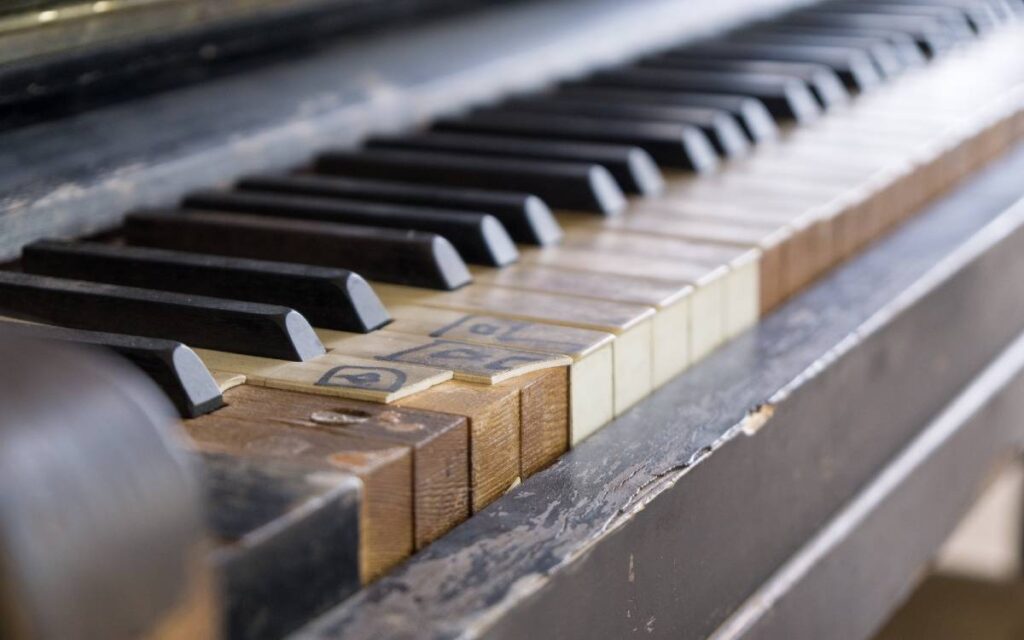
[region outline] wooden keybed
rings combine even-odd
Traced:
[[[217,349],[218,336],[197,336],[196,350],[228,405],[183,423],[197,450],[238,460],[290,460],[308,464],[310,472],[340,469],[361,481],[358,512],[347,512],[359,534],[349,558],[362,585],[372,581],[506,494],[578,444],[741,334],[807,286],[914,215],[920,208],[1009,149],[1024,131],[1024,79],[1014,62],[1021,28],[1007,25],[841,106],[827,109],[819,123],[782,126],[776,141],[756,143],[748,156],[723,159],[716,175],[667,172],[663,194],[622,199],[609,176],[590,175],[594,207],[626,210],[611,217],[552,207],[564,234],[559,243],[534,243],[516,249],[484,220],[471,229],[461,216],[428,221],[450,237],[453,248],[433,246],[423,259],[456,261],[420,286],[396,283],[407,276],[393,267],[365,262],[371,286],[394,320],[361,332],[280,321],[282,350],[294,349],[291,359]],[[189,213],[182,219],[262,230],[265,245],[242,241],[223,252],[165,215],[133,214],[119,239],[134,244],[266,260],[273,252],[273,227],[263,216],[292,215],[293,204],[248,187],[256,202],[224,200],[218,193],[188,196],[186,209],[219,209],[219,214]],[[239,637],[289,631],[360,587],[350,579],[329,584],[321,596],[288,603],[288,617],[274,618],[272,594],[261,593],[267,601],[227,598],[229,630]],[[328,230],[342,212],[320,195],[321,209],[296,197],[297,222],[288,229]],[[233,571],[272,564],[257,541]],[[394,208],[395,226],[427,232],[427,219]],[[342,154],[322,156],[312,170],[354,172]],[[585,202],[539,177],[537,184],[551,202]],[[81,322],[63,316],[54,322],[92,331],[112,321],[103,314]],[[324,244],[322,267],[348,267],[347,257]],[[28,271],[66,278],[77,263],[40,271],[27,258],[20,264]],[[379,215],[351,204],[342,223],[360,225],[359,216]],[[498,161],[479,160],[479,169],[515,173]],[[128,292],[114,288],[85,294],[119,300]],[[223,310],[253,318],[268,311],[254,307]],[[124,284],[115,269],[95,278],[119,286]],[[303,534],[287,530],[290,512],[273,522],[295,537]],[[186,312],[175,335],[191,336]],[[302,244],[277,257],[294,262]],[[6,287],[26,287],[20,276],[11,275]],[[43,313],[38,303],[14,311]],[[247,626],[267,614],[270,626]],[[384,150],[380,158],[414,158]],[[755,431],[771,413],[747,423]],[[223,550],[240,543],[225,535]]]

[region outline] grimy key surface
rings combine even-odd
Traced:
[[[461,416],[247,386],[243,385],[227,393],[228,407],[207,419],[192,422],[188,426],[192,436],[209,447],[216,443],[238,451],[250,450],[261,455],[310,463],[330,463],[335,455],[347,450],[351,453],[337,457],[348,466],[355,462],[354,450],[369,454],[372,450],[352,447],[353,438],[363,440],[383,452],[393,448],[409,449],[412,465],[411,500],[400,513],[398,497],[377,493],[374,475],[360,472],[366,479],[368,501],[364,505],[371,553],[408,553],[411,546],[418,549],[436,539],[469,516],[469,438],[467,420]],[[271,446],[270,442],[290,439],[310,445],[297,452]]]
[[[762,102],[771,114],[777,118],[805,123],[816,120],[821,114],[820,108],[806,84],[795,79],[734,72],[720,72],[638,68],[627,68],[598,72],[585,80],[586,86],[638,88],[650,90],[721,93],[755,98]]]
[[[374,292],[362,277],[348,270],[300,264],[256,260],[142,247],[120,246],[86,242],[80,243],[41,241],[23,248],[22,268],[31,273],[122,285],[280,305],[295,309],[317,326],[333,329],[366,333],[387,323],[389,316]]]
[[[216,544],[208,559],[218,574],[223,591],[225,624],[230,638],[280,637],[304,624],[310,618],[355,592],[360,586],[359,564],[361,488],[358,478],[325,465],[317,467],[217,454],[200,454],[199,462],[202,490],[205,495],[207,523]]]
[[[653,122],[674,123],[695,126],[703,132],[719,154],[728,157],[741,157],[749,151],[749,144],[739,125],[728,112],[702,107],[596,103],[590,100],[555,96],[541,96],[509,100],[505,103],[512,109],[531,112],[614,119],[629,122]]]
[[[569,97],[604,104],[653,105],[696,107],[719,109],[733,114],[751,142],[755,143],[773,140],[778,137],[778,130],[774,120],[763,104],[755,98],[736,95],[675,91],[646,90],[641,88],[588,86],[574,84],[570,82],[559,87],[552,95]]]
[[[514,107],[495,107],[478,110],[462,117],[438,120],[433,126],[436,130],[485,133],[533,138],[556,138],[588,142],[603,142],[641,147],[660,165],[703,173],[714,171],[718,167],[717,156],[709,141],[696,126],[666,122],[632,122],[619,119],[595,117],[576,117],[568,115],[533,113],[518,110]]]
[[[315,168],[318,172],[336,175],[396,180],[477,188],[524,191],[539,196],[552,207],[596,212],[605,215],[619,214],[626,205],[625,196],[609,172],[600,165],[543,160],[500,158],[419,151],[400,151],[376,149],[363,151],[339,151],[325,153],[317,158]]]
[[[183,418],[193,418],[223,407],[224,402],[217,382],[199,358],[189,347],[175,341],[119,334],[71,329],[0,319],[0,333],[104,348],[114,351],[131,362],[149,376],[169,398]]]
[[[420,392],[452,379],[453,371],[395,362],[383,363],[371,358],[351,357],[330,353],[310,361],[300,363],[200,349],[196,353],[209,369],[216,374],[244,375],[245,384],[313,394],[386,403]]]
[[[235,186],[241,190],[264,191],[423,206],[445,209],[488,213],[498,219],[517,243],[544,246],[555,243],[561,238],[562,232],[546,203],[538,197],[529,193],[472,189],[309,174],[290,175],[262,175],[243,178]]]
[[[436,233],[447,239],[468,262],[492,266],[503,266],[515,261],[518,255],[515,245],[505,229],[497,219],[485,213],[456,210],[452,211],[423,207],[279,193],[246,191],[201,191],[188,195],[183,202],[185,207],[201,211],[233,212],[289,219],[313,220],[371,227]]]
[[[421,232],[378,229],[313,221],[285,220],[240,214],[199,213],[184,211],[161,211],[131,214],[125,218],[123,232],[130,243],[148,246],[228,256],[308,264],[349,269],[369,278],[385,282],[443,290],[455,289],[470,282],[469,270],[452,244],[439,235]]]
[[[304,361],[323,354],[324,348],[304,316],[286,307],[159,291],[12,272],[0,272],[0,309],[17,316],[79,329],[105,331],[176,340],[195,346],[286,360]]]
[[[634,194],[653,195],[659,193],[663,186],[663,179],[660,171],[648,153],[637,146],[548,139],[522,138],[474,133],[444,132],[433,131],[402,136],[372,137],[365,143],[372,148],[383,148],[439,151],[503,157],[579,162],[601,165],[609,171],[625,192]]]

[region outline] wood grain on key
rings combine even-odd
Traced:
[[[652,387],[652,323],[656,310],[649,306],[481,285],[470,285],[459,290],[442,295],[424,289],[376,284],[375,289],[387,305],[410,304],[451,309],[502,317],[596,330],[616,334],[613,344],[613,357],[615,372],[614,404],[617,415],[649,393]]]
[[[236,419],[219,412],[183,423],[197,450],[204,452],[246,457],[285,459],[295,462],[305,462],[326,469],[342,470],[359,477],[364,486],[360,523],[360,575],[363,582],[373,579],[411,554],[414,550],[412,458],[411,448],[385,440],[376,440],[312,428],[306,425],[274,420],[273,412],[263,419]]]
[[[452,379],[453,374],[450,370],[395,362],[383,363],[371,358],[355,358],[334,353],[303,363],[299,363],[200,349],[195,351],[212,373],[227,375],[243,375],[250,385],[344,398],[389,403]]]
[[[458,416],[419,411],[242,386],[228,393],[228,407],[216,413],[184,423],[187,431],[200,450],[225,454],[282,459],[346,471],[359,477],[364,483],[362,514],[361,576],[364,582],[373,579],[469,516],[467,423]]]
[[[520,455],[515,456],[516,462],[515,475],[507,478],[508,482],[549,464],[568,447],[568,389],[567,368],[573,360],[565,355],[513,349],[492,344],[472,343],[386,331],[379,331],[369,336],[321,330],[320,334],[333,354],[371,357],[384,362],[394,362],[433,366],[453,371],[455,379],[476,384],[478,390],[501,383],[507,388],[521,393],[516,405],[520,416],[515,442],[517,446],[529,456],[524,465]],[[500,477],[485,477],[481,475],[474,478],[473,486],[484,485],[483,494],[489,501],[492,497],[485,489],[492,483],[500,485]],[[443,391],[437,388],[434,395],[440,395]]]
[[[569,369],[569,440],[575,444],[614,418],[614,375],[612,345],[614,335],[604,332],[482,314],[471,314],[461,311],[413,305],[393,305],[389,308],[394,319],[388,326],[389,331],[484,344],[503,345],[525,350],[565,355],[573,359]],[[524,454],[524,469],[532,465]]]
[[[290,427],[303,434],[313,431],[331,435],[339,435],[410,448],[412,459],[413,512],[414,543],[417,550],[434,540],[466,518],[469,513],[469,436],[467,419],[447,413],[437,413],[356,401],[339,400],[298,393],[244,386],[227,393],[228,406],[217,414],[218,419],[228,418],[242,422],[269,423]]]

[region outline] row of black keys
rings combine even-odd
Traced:
[[[21,329],[115,348],[139,363],[170,392],[184,415],[196,415],[220,405],[217,390],[183,364],[179,344],[134,337],[169,338],[199,347],[299,361],[324,353],[311,325],[365,333],[388,323],[388,314],[360,273],[380,281],[451,290],[471,280],[465,262],[501,267],[517,260],[516,243],[542,246],[557,243],[562,233],[548,206],[615,216],[625,206],[625,194],[655,195],[663,185],[659,166],[705,172],[713,170],[720,159],[744,154],[752,145],[775,137],[779,122],[804,122],[893,76],[1010,19],[1024,7],[1018,0],[866,0],[830,2],[712,39],[647,57],[627,67],[599,72],[541,95],[522,97],[435,122],[428,132],[370,139],[363,150],[325,153],[301,174],[243,179],[236,190],[194,193],[183,201],[185,211],[147,212],[128,216],[122,234],[129,243],[148,247],[44,242],[25,248],[21,273],[0,271],[0,306],[5,312],[81,330],[115,331],[119,334],[89,334],[61,329]]]

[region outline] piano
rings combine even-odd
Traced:
[[[2,632],[18,638],[716,638],[868,638],[896,607],[993,472],[1024,446],[1024,291],[1024,4],[1019,0],[642,1],[294,0],[23,2],[0,10],[0,269],[0,446],[0,607]]]

